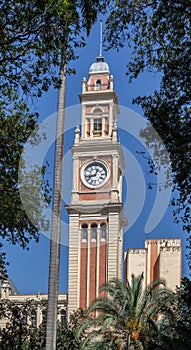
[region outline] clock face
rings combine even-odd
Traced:
[[[107,180],[108,178],[108,170],[107,166],[103,163],[98,161],[94,161],[90,163],[89,163],[84,167],[82,168],[82,172],[81,174],[82,180],[87,187],[93,188],[102,186]]]

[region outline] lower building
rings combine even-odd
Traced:
[[[182,264],[182,256],[181,239],[153,239],[145,241],[145,248],[137,249],[129,249],[125,254],[124,264],[125,274],[125,280],[131,280],[131,274],[137,275],[144,274],[143,287],[144,288],[156,280],[163,279],[166,283],[166,287],[172,290],[176,290],[176,286],[180,286],[181,282]],[[37,302],[37,306],[32,316],[29,321],[29,324],[38,327],[43,320],[45,313],[45,308],[40,306],[40,302],[48,300],[48,295],[38,292],[35,294],[20,294],[10,279],[0,285],[0,302],[12,301],[14,303],[18,305],[23,305],[29,301]],[[67,294],[58,294],[58,320],[63,322],[67,319],[68,309],[68,298]],[[0,327],[6,327],[8,320],[5,318],[0,318]],[[79,293],[81,298],[86,295],[86,288],[81,288]],[[121,275],[119,279],[123,276]]]
[[[129,249],[125,254],[125,279],[130,281],[132,273],[137,276],[142,273],[144,274],[143,287],[144,288],[156,280],[163,279],[166,283],[166,287],[172,290],[176,290],[176,286],[180,287],[182,272],[182,256],[181,239],[153,239],[145,241],[145,248],[141,249]]]
[[[0,302],[6,303],[6,301],[14,303],[19,306],[22,306],[31,301],[36,303],[36,307],[33,312],[31,317],[27,319],[27,323],[35,327],[38,327],[46,316],[46,307],[42,306],[42,302],[48,300],[48,294],[41,294],[39,291],[35,294],[20,294],[10,279],[0,284]],[[66,321],[67,317],[67,294],[58,294],[58,320],[62,323]],[[5,328],[9,320],[6,318],[0,317],[0,328]]]

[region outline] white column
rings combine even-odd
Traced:
[[[113,91],[114,80],[113,75],[110,75],[110,90]]]
[[[118,165],[118,156],[119,155],[116,154],[112,155],[112,177],[113,175],[112,182],[111,197],[111,201],[114,202],[118,202],[118,170],[119,172]]]
[[[109,128],[109,135],[110,137],[112,133],[113,121],[113,106],[110,102],[109,107],[109,114],[108,118]]]
[[[123,226],[120,230],[119,228],[118,243],[118,258],[119,256],[118,263],[118,279],[121,279],[122,277],[122,272],[123,256]]]
[[[72,195],[71,201],[72,203],[77,202],[79,198],[78,193],[78,177],[79,161],[79,157],[74,155],[73,158],[73,180],[72,191],[71,195]]]
[[[99,278],[100,262],[100,227],[98,227],[97,230],[97,240],[96,245],[97,243],[96,259],[96,299],[99,295]]]
[[[120,173],[119,186],[119,201],[122,202],[122,185],[123,177],[122,173]]]
[[[85,112],[86,106],[84,105],[82,105],[82,138],[85,138],[86,136],[86,123]]]
[[[91,228],[88,228],[88,246],[87,261],[87,291],[86,306],[88,309],[89,305],[89,298],[90,282],[90,252],[91,236]]]
[[[94,121],[92,117],[90,120],[90,136],[93,137],[94,123]]]
[[[42,322],[42,311],[38,305],[36,312],[36,322],[38,328],[39,326]]]

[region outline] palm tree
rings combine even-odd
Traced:
[[[46,329],[46,350],[54,350],[56,347],[56,338],[57,316],[57,304],[59,284],[60,255],[60,243],[61,225],[62,203],[62,171],[63,165],[64,143],[64,117],[66,82],[66,64],[63,58],[60,70],[61,85],[59,89],[58,98],[57,126],[56,141],[54,163],[54,188],[53,197],[52,220],[52,225],[50,247],[49,275],[48,296],[47,324]]]
[[[164,319],[167,325],[173,317],[173,312],[172,307],[175,302],[174,293],[164,288],[164,281],[157,281],[142,291],[143,274],[137,277],[132,275],[131,285],[128,281],[126,285],[118,280],[113,280],[102,287],[101,290],[106,295],[95,300],[87,311],[88,316],[81,325],[78,331],[79,336],[84,336],[82,343],[82,349],[116,349],[120,350],[125,349],[160,349],[159,339],[160,329],[160,325]]]
[[[60,84],[58,92],[58,105],[56,131],[56,135],[54,159],[54,172],[53,193],[52,216],[51,238],[50,245],[49,277],[48,288],[48,303],[47,314],[46,337],[46,350],[55,350],[56,348],[57,311],[57,304],[59,285],[60,253],[61,218],[62,212],[62,196],[63,170],[64,141],[65,107],[66,85],[66,75],[67,71],[66,66],[66,62],[75,58],[74,48],[83,43],[83,39],[78,43],[76,38],[79,35],[81,30],[85,28],[88,35],[89,34],[91,27],[96,20],[98,11],[104,10],[105,6],[99,5],[99,1],[80,1],[80,3],[70,0],[65,0],[62,2],[53,2],[53,15],[58,21],[58,28],[54,27],[55,31],[60,28],[63,39],[63,43],[61,51],[60,70]],[[79,13],[79,8],[81,11],[82,19]],[[71,42],[73,42],[73,46],[71,46]]]

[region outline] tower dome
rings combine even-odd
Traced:
[[[100,56],[96,58],[96,62],[95,62],[91,65],[89,70],[89,74],[96,73],[110,73],[109,66],[104,60],[103,56]]]

